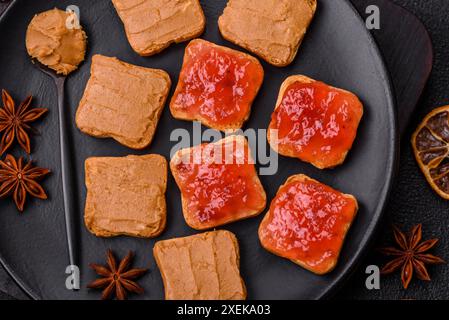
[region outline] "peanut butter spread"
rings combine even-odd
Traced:
[[[143,156],[131,156],[119,158],[90,158],[86,160],[85,167],[87,194],[85,210],[85,223],[90,232],[98,236],[109,237],[120,235],[127,235],[146,238],[158,236],[164,230],[166,219],[166,206],[165,197],[167,178],[167,164],[164,157],[157,155],[147,155]]]
[[[131,148],[140,149],[147,147],[151,142],[171,85],[170,78],[164,70],[153,69],[136,66],[122,62],[117,59],[99,55],[95,55],[92,59],[91,75],[76,114],[76,124],[81,131],[96,137],[110,137],[122,144]]]
[[[127,36],[131,46],[139,55],[146,56],[156,54],[174,42],[178,43],[184,41],[197,37],[204,31],[205,25],[205,18],[200,4],[198,0],[112,0],[113,3],[124,25]]]
[[[79,25],[78,17],[72,12],[66,12],[55,8],[51,10],[35,15],[28,27],[26,37],[26,45],[28,53],[31,57],[36,59],[41,63],[56,71],[59,74],[67,75],[77,69],[78,65],[84,60],[86,49],[86,34]]]
[[[316,0],[229,0],[223,14],[219,19],[219,25],[220,31],[224,38],[241,46],[258,55],[270,63],[277,66],[284,66],[290,64],[293,60],[300,44],[316,10]]]
[[[167,300],[244,300],[246,296],[246,289],[239,270],[239,248],[235,235],[228,231],[215,231],[182,238],[173,239],[157,242],[154,248],[154,255],[163,279],[165,290],[165,296]]]

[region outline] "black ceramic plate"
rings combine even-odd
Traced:
[[[77,5],[81,11],[81,21],[89,37],[89,49],[86,62],[69,79],[66,85],[67,113],[71,118],[72,145],[78,180],[73,182],[80,194],[80,208],[84,206],[85,195],[83,162],[88,156],[121,156],[129,154],[159,153],[168,158],[173,144],[169,138],[173,129],[182,127],[192,132],[192,123],[174,120],[165,107],[154,141],[150,147],[140,152],[128,149],[109,139],[96,139],[81,133],[74,125],[74,115],[89,76],[91,57],[96,53],[117,57],[132,64],[168,70],[175,87],[181,66],[185,44],[175,45],[153,57],[139,57],[129,46],[121,23],[110,1],[71,0],[67,1],[17,0],[0,20],[0,87],[9,90],[16,100],[24,99],[29,92],[35,96],[34,106],[49,107],[50,113],[36,127],[40,134],[34,137],[32,158],[41,166],[51,168],[54,173],[43,183],[51,198],[47,201],[29,201],[25,214],[19,214],[10,199],[0,200],[0,260],[13,277],[31,297],[45,299],[97,299],[100,293],[87,291],[84,286],[96,276],[86,266],[91,262],[103,262],[106,249],[113,248],[119,256],[131,249],[137,252],[136,265],[150,268],[150,273],[140,280],[146,291],[142,299],[163,299],[163,285],[152,255],[154,241],[194,234],[184,221],[181,210],[180,195],[172,177],[169,177],[167,194],[168,224],[162,236],[155,240],[146,240],[123,237],[111,239],[99,239],[88,232],[83,223],[83,211],[79,210],[78,229],[82,290],[73,293],[65,288],[65,269],[68,263],[66,245],[59,160],[57,102],[53,81],[31,65],[24,46],[26,27],[34,14],[57,6],[63,9],[69,5]],[[278,188],[291,174],[304,173],[345,192],[356,196],[360,204],[360,211],[349,233],[336,269],[327,276],[317,276],[288,261],[275,256],[261,248],[257,235],[257,229],[263,215],[224,227],[235,233],[239,239],[241,252],[241,271],[246,283],[249,299],[314,299],[329,295],[353,269],[364,250],[378,223],[391,186],[397,148],[396,128],[393,95],[388,75],[377,47],[361,19],[347,0],[320,0],[316,16],[293,64],[285,68],[277,68],[263,63],[266,74],[264,84],[255,102],[251,116],[246,128],[267,128],[281,82],[291,74],[304,74],[356,93],[364,103],[365,113],[356,141],[344,165],[334,170],[321,171],[297,160],[281,157],[277,175],[261,177],[270,201]],[[202,37],[219,44],[235,47],[221,38],[217,26],[217,20],[225,6],[226,0],[201,0],[207,19],[207,28]],[[18,147],[11,151],[17,156],[22,154]]]

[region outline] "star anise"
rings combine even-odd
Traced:
[[[436,245],[439,240],[437,239],[432,239],[421,242],[422,238],[422,225],[418,224],[412,228],[408,237],[400,230],[395,226],[393,226],[394,237],[399,248],[393,247],[382,248],[379,251],[386,255],[396,257],[381,269],[381,274],[390,274],[401,268],[401,278],[404,289],[407,289],[412,279],[414,272],[420,280],[430,281],[430,277],[426,268],[426,264],[442,264],[446,262],[444,260],[427,252]]]
[[[9,196],[12,194],[16,205],[19,211],[23,212],[27,194],[29,194],[34,197],[45,200],[47,196],[43,188],[39,185],[38,181],[50,173],[48,169],[33,166],[32,161],[25,163],[22,157],[18,159],[18,160],[11,155],[7,155],[4,161],[0,160],[0,198],[4,198]]]
[[[17,109],[11,96],[4,90],[2,90],[2,100],[3,106],[0,110],[0,133],[3,132],[3,136],[0,142],[0,156],[4,154],[12,145],[16,138],[22,148],[29,154],[31,150],[30,143],[30,139],[28,133],[31,129],[29,124],[37,120],[46,113],[49,109],[41,108],[29,108],[32,100],[32,96],[27,97],[19,106]]]
[[[110,299],[115,291],[115,295],[118,300],[125,300],[127,296],[127,291],[138,294],[142,294],[145,290],[135,282],[134,280],[140,277],[146,273],[148,269],[129,269],[134,253],[130,250],[127,256],[123,259],[117,267],[116,260],[112,251],[108,249],[107,256],[107,266],[108,267],[96,264],[90,264],[90,267],[99,275],[103,277],[94,281],[87,285],[88,288],[95,289],[104,289],[102,295],[102,300]]]

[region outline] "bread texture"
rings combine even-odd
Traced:
[[[145,238],[152,238],[161,234],[166,224],[166,209],[165,194],[167,186],[167,161],[161,155],[151,154],[153,155],[118,157],[98,157],[88,158],[85,163],[85,180],[87,191],[84,220],[88,230],[95,235],[101,237],[111,237],[123,235]]]
[[[337,264],[340,253],[347,233],[358,211],[358,204],[356,198],[352,195],[348,194],[344,194],[325,185],[303,174],[298,174],[288,178],[285,184],[280,187],[277,194],[270,207],[259,228],[259,238],[263,247],[268,251],[274,254],[288,259],[302,267],[316,274],[321,275],[331,272]],[[337,213],[330,213],[325,210],[319,212],[313,207],[315,200],[326,208],[335,205],[324,192],[320,191],[306,197],[307,201],[301,203],[307,208],[303,208],[304,212],[299,211],[294,212],[294,216],[288,216],[287,211],[279,210],[283,213],[281,217],[275,217],[274,207],[278,198],[289,199],[290,203],[287,207],[291,210],[296,207],[292,204],[299,195],[291,195],[285,187],[296,182],[312,182],[329,189],[336,193],[340,199],[340,206],[343,198],[347,202],[346,206]],[[301,235],[293,240],[297,243],[301,243],[300,248],[304,247],[304,257],[311,258],[314,254],[318,254],[319,259],[311,263],[301,258],[292,258],[290,246],[285,246],[283,243],[285,235],[293,235],[291,234]],[[326,229],[330,223],[324,223],[324,226],[320,225],[313,217],[328,219],[328,221],[338,220],[340,215],[342,217],[341,224],[333,229],[330,230]],[[320,252],[312,251],[317,248],[313,244],[329,238],[335,246],[331,248],[326,246],[327,243],[319,244]],[[300,226],[294,225],[294,220],[307,221]],[[283,224],[288,230],[274,230]],[[318,235],[308,233],[317,231]],[[302,230],[296,234],[296,230]],[[327,236],[320,236],[323,234]]]
[[[317,0],[229,0],[225,9],[218,21],[219,29],[223,37],[227,40],[246,49],[255,54],[274,66],[283,67],[292,63],[296,55],[317,8]]]
[[[280,144],[272,135],[272,129],[280,129],[275,127],[273,115],[267,133],[267,138],[270,145],[275,151],[284,156],[296,158],[310,163],[314,166],[320,169],[326,169],[333,168],[340,165],[344,162],[356,136],[359,124],[363,115],[363,106],[358,97],[349,91],[334,87],[324,84],[328,90],[341,93],[349,96],[354,103],[347,108],[351,110],[351,117],[347,119],[347,122],[342,129],[347,131],[351,130],[354,136],[350,144],[343,150],[332,157],[326,156],[321,157],[317,155],[314,157],[306,159],[304,156],[300,156],[290,140],[290,145],[286,144]],[[280,107],[287,89],[293,84],[297,82],[303,83],[305,84],[317,82],[317,81],[306,76],[302,75],[294,75],[289,77],[282,83],[274,112]]]
[[[204,32],[206,20],[200,4],[198,0],[111,0],[119,16],[123,23],[128,40],[131,46],[135,52],[142,56],[150,56],[160,52],[174,43],[180,43],[198,37]]]
[[[252,104],[256,97],[263,82],[264,72],[263,68],[257,59],[245,53],[225,47],[217,45],[201,39],[195,39],[190,42],[186,48],[182,67],[178,83],[174,94],[170,103],[170,110],[173,117],[180,120],[193,121],[198,121],[206,126],[217,130],[226,131],[235,131],[241,128],[248,119],[251,113]],[[239,73],[239,77],[248,76],[248,80],[244,85],[251,84],[251,87],[244,87],[239,81],[243,81],[237,77],[234,72],[224,72],[228,76],[223,76],[210,70],[213,62],[209,62],[209,68],[199,70],[191,69],[192,64],[198,65],[197,61],[196,52],[203,50],[214,50],[226,56],[227,60],[234,59],[244,61],[247,66]],[[198,85],[203,86],[201,92],[196,95],[188,90],[189,103],[193,103],[198,110],[193,110],[193,106],[188,106],[182,97],[186,92],[185,87],[191,84],[187,82],[195,77],[201,78]],[[246,98],[241,101],[232,96],[232,102],[220,103],[218,98],[210,95],[217,94],[220,85],[227,87],[230,91],[220,92],[219,96],[226,98],[232,92],[232,88],[242,89],[242,95]],[[226,120],[214,119],[216,114],[222,114],[225,107],[234,110],[243,110],[245,114],[239,114],[232,120]],[[203,107],[215,115],[209,118],[200,111]],[[227,67],[220,64],[218,69],[223,69]],[[221,80],[214,82],[216,78],[221,78]],[[215,101],[211,104],[205,103],[209,101]]]
[[[181,196],[183,212],[184,217],[187,224],[194,229],[199,230],[206,230],[240,220],[254,217],[262,213],[266,205],[266,194],[255,169],[248,144],[246,140],[243,136],[231,135],[215,143],[201,145],[191,148],[179,150],[173,157],[170,162],[170,168],[177,184],[181,191]],[[244,195],[231,194],[221,195],[222,189],[231,185],[238,179],[233,176],[228,166],[232,166],[232,164],[221,164],[217,166],[225,172],[222,175],[216,176],[211,181],[207,181],[194,175],[193,171],[199,168],[204,172],[213,166],[214,159],[209,156],[209,152],[203,150],[212,150],[215,148],[231,150],[235,144],[236,147],[233,152],[233,159],[238,159],[245,163],[245,167],[237,169],[242,171],[241,175],[248,179],[245,191],[249,193]],[[209,204],[215,201],[226,201],[222,199],[227,197],[227,201],[240,203],[231,210],[222,210],[220,218],[215,218],[213,214],[219,214],[208,207],[213,213],[204,218],[202,214],[205,207],[200,204],[194,205],[198,199],[192,200],[185,190],[188,186],[184,176],[186,173],[191,174],[190,178],[198,184],[197,194],[203,195],[202,200]],[[201,155],[201,164],[192,163],[191,156]],[[255,199],[254,203],[245,203],[240,197],[248,196]],[[179,164],[184,163],[191,165],[187,170],[180,169]],[[211,186],[212,184],[214,188],[214,192],[209,193],[201,188],[206,188]],[[230,178],[229,185],[224,184],[220,185],[221,179]],[[248,157],[247,161],[243,160],[244,152]]]
[[[146,68],[129,64],[116,59],[96,54],[92,59],[91,74],[76,114],[76,124],[81,131],[89,135],[100,138],[112,138],[123,145],[133,149],[142,149],[150,145],[156,130],[158,122],[170,90],[171,83],[169,75],[164,70]]]
[[[228,231],[214,231],[182,238],[160,241],[155,244],[153,252],[162,277],[165,289],[165,299],[170,300],[242,300],[246,299],[247,294],[244,282],[240,275],[240,258],[238,241],[235,235]]]

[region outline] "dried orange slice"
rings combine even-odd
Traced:
[[[412,143],[415,156],[418,163],[427,180],[433,189],[442,197],[449,200],[449,105],[434,110],[426,116],[415,132],[412,137]]]

